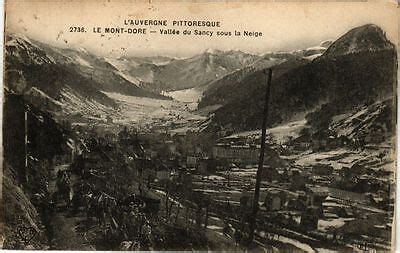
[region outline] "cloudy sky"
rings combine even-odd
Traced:
[[[384,30],[391,41],[398,44],[398,11],[394,3],[378,1],[364,2],[263,2],[242,3],[234,2],[204,3],[150,2],[111,0],[102,2],[91,0],[81,1],[20,0],[8,1],[6,8],[6,31],[21,33],[40,41],[62,47],[82,47],[94,53],[105,56],[136,55],[163,55],[183,57],[193,55],[207,49],[238,50],[261,54],[269,51],[302,49],[319,44],[322,40],[335,39],[350,29],[363,24],[372,23],[378,25]],[[166,19],[170,23],[174,20],[205,20],[220,21],[221,27],[217,29],[213,28],[199,28],[199,30],[224,31],[257,31],[262,32],[263,36],[255,38],[240,36],[223,37],[187,36],[165,36],[158,34],[159,30],[152,27],[158,33],[143,35],[122,34],[122,36],[92,33],[93,27],[127,27],[123,25],[125,19]],[[69,26],[84,26],[88,32],[84,33],[69,33]]]

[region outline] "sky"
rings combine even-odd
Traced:
[[[369,23],[376,24],[382,28],[393,43],[398,44],[398,11],[394,3],[378,1],[364,2],[257,2],[242,3],[236,2],[199,2],[195,3],[183,2],[126,1],[118,0],[100,1],[88,0],[84,1],[66,0],[62,1],[38,0],[17,0],[7,2],[6,9],[6,31],[20,33],[36,40],[60,47],[80,47],[98,55],[115,57],[124,56],[152,56],[161,55],[179,57],[187,57],[209,49],[230,50],[239,50],[251,53],[261,54],[272,51],[289,51],[318,45],[322,41],[329,39],[336,39],[352,28]],[[198,30],[209,30],[215,32],[213,37],[191,35],[187,36],[161,35],[156,27],[147,27],[157,33],[142,35],[125,34],[119,35],[92,33],[94,27],[126,27],[134,28],[134,26],[124,26],[124,19],[152,19],[167,20],[169,25],[174,20],[203,20],[218,21],[222,24],[220,28],[198,28]],[[244,30],[261,32],[264,36],[256,37],[234,36],[227,37],[215,36],[216,31],[232,31],[238,30],[243,34]],[[70,26],[85,27],[87,33],[69,33]]]

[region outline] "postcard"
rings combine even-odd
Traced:
[[[1,248],[17,250],[85,250],[285,252],[310,252],[395,251],[395,224],[397,85],[397,51],[399,36],[397,1],[268,1],[264,2],[218,1],[147,1],[7,0],[5,4],[4,60],[2,123],[3,159],[1,198]]]

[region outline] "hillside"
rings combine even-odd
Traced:
[[[102,111],[111,110],[116,108],[117,104],[103,93],[105,91],[112,91],[133,96],[144,96],[158,98],[166,98],[160,95],[142,89],[127,80],[111,65],[84,50],[61,49],[52,47],[30,39],[22,35],[17,35],[13,34],[6,37],[6,89],[13,93],[19,94],[23,94],[36,103],[46,107],[45,109],[55,112],[62,112],[67,113],[76,112],[92,114],[96,114]]]
[[[209,84],[199,104],[199,108],[218,104],[219,105],[224,105],[242,98],[244,94],[248,94],[260,81],[264,82],[265,78],[263,74],[263,69],[269,67],[274,67],[273,79],[275,79],[291,69],[302,65],[308,63],[308,61],[302,58],[291,55],[289,56],[286,55],[281,58],[271,58],[275,60],[263,61],[262,64],[241,69],[230,74]]]
[[[319,108],[323,104],[330,104],[335,108],[335,115],[344,112],[358,105],[373,103],[392,95],[395,83],[396,53],[394,45],[387,40],[382,30],[370,25],[354,29],[330,45],[326,52],[320,56],[303,64],[298,64],[282,74],[279,65],[273,68],[273,78],[271,92],[269,126],[279,123],[302,118],[308,113]],[[263,99],[265,91],[265,76],[259,71],[220,93],[224,94],[223,99],[228,102],[216,111],[213,120],[215,126],[224,126],[235,130],[254,129],[259,127],[263,108]],[[353,51],[344,50],[342,45],[351,45]],[[365,41],[373,45],[368,46]],[[360,39],[363,43],[357,44]]]
[[[316,136],[323,136],[328,132],[332,135],[339,137],[343,137],[349,140],[358,140],[364,144],[375,144],[383,142],[390,139],[393,135],[395,131],[395,122],[393,121],[395,110],[395,101],[393,97],[370,104],[365,104],[357,106],[344,112],[337,112],[332,104],[328,104],[321,107],[321,109],[307,115],[307,125],[311,131],[307,131]]]
[[[260,59],[259,56],[246,53],[239,51],[230,51],[208,50],[200,54],[192,57],[179,59],[175,58],[161,57],[125,57],[114,60],[108,59],[123,73],[139,81],[139,86],[149,90],[158,91],[171,91],[203,86],[214,80],[222,77],[232,72],[250,65]]]
[[[101,91],[112,92],[116,92],[127,95],[144,97],[167,99],[157,93],[150,92],[139,87],[139,81],[131,78],[120,71],[105,59],[94,55],[82,48],[77,50],[73,49],[62,49],[53,47],[39,42],[34,42],[42,48],[46,53],[46,54],[53,58],[57,63],[72,69],[81,75],[95,81]]]
[[[246,84],[252,80],[252,75],[257,75],[257,72],[261,73],[263,69],[274,67],[274,73],[273,78],[275,79],[291,69],[298,67],[307,63],[322,55],[327,49],[332,42],[330,41],[322,41],[319,45],[305,49],[288,52],[270,52],[263,55],[256,61],[249,66],[235,71],[211,82],[207,85],[202,99],[199,104],[200,109],[207,106],[223,105],[228,103],[230,101],[240,98],[241,94],[247,90],[247,86]]]

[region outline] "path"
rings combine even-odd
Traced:
[[[51,236],[51,249],[64,250],[95,250],[95,248],[89,244],[81,234],[77,232],[77,227],[79,223],[83,221],[85,218],[82,214],[81,216],[73,214],[71,208],[65,206],[65,203],[57,202],[56,205],[56,211],[52,213],[52,215],[49,222],[51,227],[49,227]],[[61,165],[55,166],[51,173],[49,183],[49,191],[51,196],[55,194],[57,190],[56,184],[57,176],[57,172],[61,170],[66,170],[70,166],[67,164],[63,164]],[[79,177],[73,173],[71,176],[71,183],[74,187],[79,181]]]

